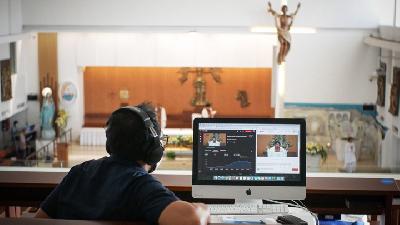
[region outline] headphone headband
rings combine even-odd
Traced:
[[[114,114],[123,110],[128,110],[139,116],[143,122],[146,130],[145,135],[145,143],[141,151],[140,156],[143,161],[149,164],[154,166],[154,170],[156,164],[160,161],[163,155],[164,149],[161,143],[160,136],[156,130],[156,126],[155,125],[149,116],[145,111],[138,107],[132,106],[125,106],[127,107],[122,107],[114,111],[109,119],[110,123],[109,126],[112,126],[112,118]],[[106,143],[107,152],[112,153],[110,146]],[[107,136],[107,143],[109,141]],[[108,130],[107,127],[106,134]]]
[[[147,113],[145,112],[141,109],[137,107],[133,106],[124,106],[126,107],[121,107],[121,108],[115,111],[116,112],[120,110],[125,109],[132,111],[137,114],[141,117],[143,122],[144,122],[145,127],[150,130],[150,132],[154,138],[159,136],[156,131],[153,123]]]

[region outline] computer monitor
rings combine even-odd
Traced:
[[[257,118],[195,118],[193,126],[193,152],[192,197],[198,198],[234,199],[238,202],[245,202],[249,200],[260,200],[264,199],[277,200],[301,200],[306,198],[306,131],[304,119],[287,119],[281,118],[277,119],[267,118],[263,119]]]

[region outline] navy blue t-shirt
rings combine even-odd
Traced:
[[[66,219],[110,220],[144,220],[149,224],[157,224],[161,212],[171,203],[179,199],[159,182],[145,171],[139,164],[127,161],[111,156],[85,162],[72,168],[62,181],[45,200],[41,205],[41,209],[48,214],[51,218]]]

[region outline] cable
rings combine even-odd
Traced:
[[[299,204],[295,202],[297,204],[290,203],[279,201],[268,199],[262,199],[265,201],[274,203],[279,204],[286,204],[286,205],[302,209],[309,213],[311,214],[309,215],[312,215],[316,223],[316,225],[319,225],[319,222],[317,214],[316,214],[312,212],[306,207],[304,205],[304,207],[299,205]]]

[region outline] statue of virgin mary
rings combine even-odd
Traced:
[[[55,111],[55,107],[54,102],[52,96],[52,92],[51,88],[47,87],[42,90],[42,93],[43,99],[40,116],[41,122],[41,130],[42,128],[41,134],[42,138],[48,140],[53,140],[55,137],[55,131],[53,125]]]

